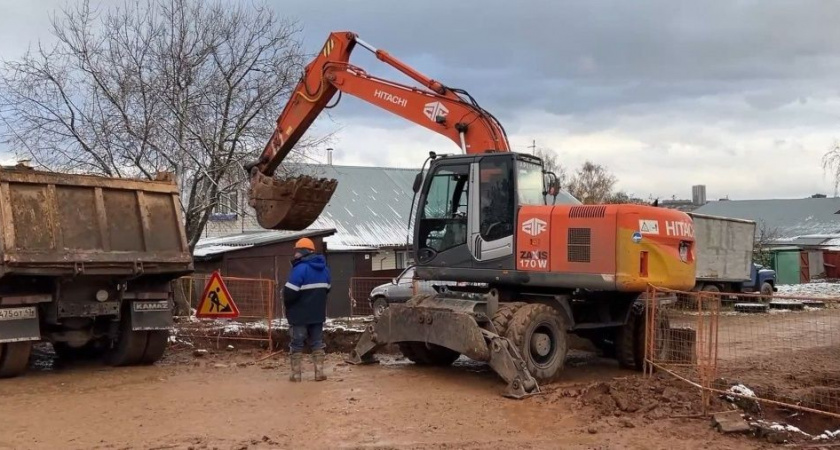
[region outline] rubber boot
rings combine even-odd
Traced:
[[[301,376],[302,368],[302,353],[296,352],[290,354],[291,370],[289,380],[292,382],[300,382],[302,378]]]
[[[321,350],[313,350],[312,356],[314,364],[315,372],[315,381],[322,381],[327,379],[324,369],[325,356],[325,352],[322,348]]]

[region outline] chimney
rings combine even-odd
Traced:
[[[692,204],[700,206],[707,204],[706,195],[706,185],[696,185],[692,187]]]
[[[330,166],[333,164],[332,159],[333,148],[327,148],[327,162]]]

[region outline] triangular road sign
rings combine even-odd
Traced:
[[[215,271],[209,279],[197,308],[196,318],[235,318],[239,317],[239,311],[222,278],[218,271]]]

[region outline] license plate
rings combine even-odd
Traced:
[[[33,319],[37,317],[36,311],[36,307],[32,307],[12,308],[8,308],[0,309],[0,321],[20,320],[27,319]]]

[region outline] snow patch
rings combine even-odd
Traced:
[[[756,395],[754,391],[742,384],[737,384],[729,388],[727,392],[745,397],[756,398]],[[726,396],[730,401],[734,401],[736,399],[731,396]]]
[[[787,295],[800,297],[821,298],[840,298],[840,283],[822,282],[812,282],[810,283],[788,285],[777,285],[778,291],[775,295],[783,296]]]

